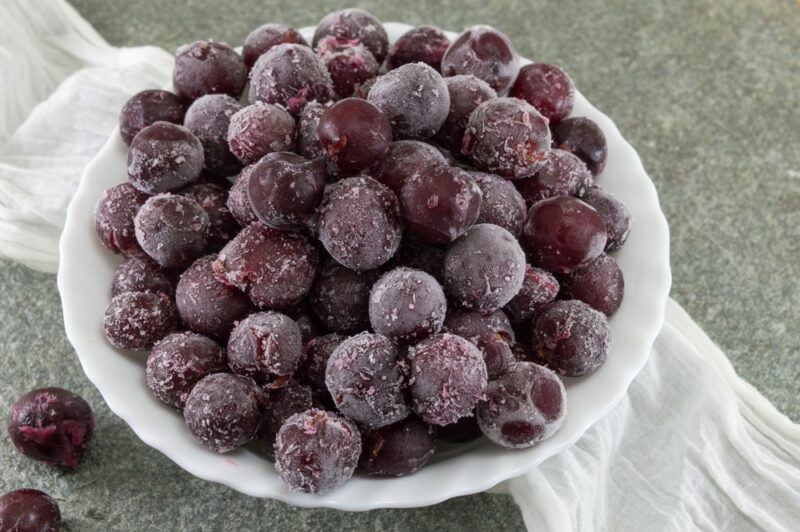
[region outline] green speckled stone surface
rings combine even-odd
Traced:
[[[452,1],[376,1],[358,3],[386,21],[429,23],[456,30],[475,23],[489,23],[507,32],[523,56],[563,65],[589,100],[611,117],[636,148],[659,191],[672,231],[673,296],[729,355],[738,371],[793,420],[800,419],[800,90],[800,4],[793,1],[745,0],[608,1],[596,2],[526,0]],[[97,415],[96,437],[84,466],[67,475],[20,457],[4,434],[0,439],[0,493],[24,486],[45,489],[60,501],[67,530],[458,530],[524,530],[520,515],[510,498],[500,495],[479,495],[453,500],[430,508],[359,513],[297,509],[281,503],[247,498],[229,489],[195,479],[137,439],[131,430],[111,413],[84,375],[64,334],[55,278],[0,260],[0,353],[4,361],[0,375],[0,409],[5,413],[15,398],[34,387],[59,384],[85,396]],[[114,46],[154,44],[170,49],[197,38],[212,38],[238,45],[251,29],[268,20],[299,26],[314,24],[323,14],[348,3],[253,0],[162,2],[139,0],[74,0],[73,5]]]

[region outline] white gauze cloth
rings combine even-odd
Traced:
[[[665,323],[648,362],[621,402],[570,448],[544,462],[540,467],[493,490],[510,493],[519,505],[529,530],[649,530],[800,531],[800,426],[792,423],[735,373],[727,358],[675,302],[669,301]],[[111,47],[63,0],[4,0],[0,5],[0,254],[42,271],[56,272],[58,262],[57,245],[67,206],[86,164],[99,150],[117,123],[119,109],[132,94],[144,89],[164,86],[169,81],[173,59],[166,51],[151,47],[120,49]]]

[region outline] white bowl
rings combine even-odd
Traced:
[[[103,248],[95,234],[91,211],[105,189],[126,180],[126,147],[116,130],[86,169],[69,209],[60,245],[61,260],[58,277],[66,331],[88,378],[95,384],[112,411],[123,419],[145,443],[161,451],[185,470],[198,477],[227,485],[250,496],[272,498],[303,507],[329,507],[346,510],[365,510],[387,507],[416,507],[434,504],[453,497],[480,492],[528,470],[572,444],[619,400],[646,361],[653,342],[662,325],[670,283],[668,226],[659,204],[656,191],[633,148],[626,142],[612,121],[577,92],[573,115],[591,118],[602,128],[608,142],[608,163],[597,182],[620,199],[634,215],[633,229],[625,246],[615,256],[624,274],[627,291],[620,309],[610,321],[613,343],[607,362],[591,376],[566,380],[569,413],[564,427],[552,438],[526,450],[506,450],[483,439],[467,446],[445,449],[417,474],[397,479],[371,478],[358,474],[342,487],[318,496],[290,492],[277,476],[272,463],[246,448],[225,456],[203,449],[190,435],[180,414],[152,397],[146,385],[144,368],[145,354],[116,350],[105,340],[102,326],[104,311],[110,300],[110,282],[120,259]],[[386,28],[392,42],[410,28],[407,24],[387,23]],[[302,33],[310,41],[314,28],[303,28]]]

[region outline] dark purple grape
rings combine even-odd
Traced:
[[[113,346],[121,349],[138,350],[146,350],[151,348],[153,344],[164,337],[175,329],[177,324],[177,315],[175,307],[170,297],[164,293],[136,292],[125,292],[114,297],[106,310],[104,318],[104,331],[107,339]]]
[[[489,379],[494,379],[499,375],[514,361],[511,347],[515,342],[515,335],[508,318],[501,309],[488,314],[481,313],[477,311],[467,311],[459,309],[450,309],[444,324],[444,331],[467,339],[481,350],[486,364]]]
[[[605,362],[610,346],[610,332],[605,315],[581,301],[575,300],[553,302],[545,308],[534,321],[532,332],[533,347],[537,353],[537,358],[559,374],[572,377],[590,374]]]
[[[187,197],[170,194],[159,194],[148,199],[134,218],[134,224],[137,240],[142,249],[161,266],[167,268],[178,268],[185,267],[202,254],[206,247],[210,225],[209,215],[196,201]]]
[[[452,301],[465,308],[489,312],[499,309],[511,300],[521,288],[525,271],[525,254],[513,235],[501,227],[490,224],[478,224],[468,229],[464,235],[450,246],[445,257],[444,266],[444,285]]]
[[[267,155],[253,165],[249,172],[248,193],[251,207],[260,221],[270,227],[277,229],[301,229],[314,213],[323,196],[325,184],[325,175],[324,164],[318,159],[310,161],[298,155],[288,152],[275,152]]]
[[[171,296],[175,290],[175,280],[173,276],[148,257],[136,256],[128,258],[120,264],[114,274],[111,287],[112,297],[125,292],[161,292]]]
[[[334,413],[316,409],[311,409],[302,413],[291,416],[281,427],[275,442],[275,466],[279,476],[291,490],[306,493],[324,493],[343,484],[352,476],[361,453],[361,437],[358,429],[354,423]]]
[[[308,102],[317,100],[323,103],[333,98],[334,94],[332,80],[321,61],[309,47],[299,44],[281,44],[273,47],[259,58],[252,68],[249,100],[252,102],[261,101],[271,104],[279,104],[285,108],[296,117]]]
[[[253,104],[242,109],[232,116],[227,134],[227,139],[230,149],[243,164],[253,164],[269,153],[289,151],[294,150],[296,139],[296,126],[294,118],[280,106],[257,101]]]
[[[409,408],[405,398],[405,387],[404,364],[397,346],[388,338],[381,335],[364,332],[343,341],[330,356],[326,370],[326,386],[338,410],[344,415],[365,427],[373,429],[389,425],[405,418],[409,413]]]
[[[522,286],[517,294],[504,308],[511,321],[516,324],[528,323],[538,312],[555,299],[559,292],[560,286],[558,281],[554,275],[544,270],[526,264]]]
[[[309,298],[306,298],[289,311],[289,315],[297,324],[301,334],[301,338],[304,344],[312,339],[325,333],[326,332],[320,321],[314,313],[309,302]]]
[[[571,153],[558,149],[552,149],[545,165],[531,177],[516,182],[523,198],[530,204],[555,196],[581,196],[593,182],[593,178],[585,164],[576,156]]]
[[[179,191],[181,195],[193,200],[202,207],[208,216],[210,222],[207,248],[212,251],[219,251],[239,230],[239,225],[227,206],[228,192],[220,186],[209,183],[197,183]]]
[[[384,113],[391,124],[396,139],[425,139],[433,137],[439,130],[449,114],[450,100],[447,86],[441,75],[428,65],[421,63],[410,63],[402,66],[379,77],[369,91],[368,100]]]
[[[146,367],[147,384],[152,393],[161,401],[179,410],[183,408],[192,389],[203,377],[215,373],[227,372],[225,354],[222,348],[208,337],[192,332],[172,333],[156,343],[148,357]]]
[[[587,189],[580,199],[595,209],[603,220],[607,231],[607,240],[605,248],[606,251],[612,251],[621,247],[627,239],[630,232],[631,222],[631,217],[630,213],[623,203],[618,200],[615,196],[593,185]]]
[[[205,377],[196,384],[189,395],[183,411],[186,424],[191,434],[203,447],[218,453],[227,453],[251,441],[256,435],[261,422],[266,403],[265,395],[251,379],[238,375],[227,373],[215,373]]]
[[[608,316],[614,314],[619,307],[624,296],[624,280],[623,273],[614,259],[603,253],[590,263],[567,274],[562,278],[564,298],[577,299],[585,303]]]
[[[241,166],[236,157],[231,153],[226,139],[231,118],[236,113],[242,109],[241,104],[235,99],[225,94],[210,94],[201,97],[193,102],[186,113],[183,125],[199,138],[204,148],[204,172],[208,175],[213,176],[224,177],[236,174]]]
[[[481,402],[476,409],[476,416],[481,430],[493,442],[506,448],[526,448],[551,437],[563,426],[567,412],[566,391],[562,382],[554,372],[537,364],[525,362],[517,362],[496,380],[490,382],[487,389],[486,400]]]
[[[462,418],[455,422],[447,425],[436,427],[436,433],[437,439],[442,439],[448,442],[461,444],[470,442],[480,437],[482,433],[474,415],[470,415]]]
[[[368,167],[383,157],[387,152],[392,141],[392,128],[384,114],[369,102],[356,98],[348,98],[338,102],[323,112],[318,124],[317,135],[329,158],[337,169],[337,175],[352,175]]]
[[[247,78],[247,69],[241,56],[227,44],[213,41],[205,41],[201,40],[179,47],[175,54],[175,65],[173,73],[173,84],[178,94],[186,98],[193,100],[207,94],[226,94],[238,99],[243,89]]]
[[[134,218],[140,208],[148,198],[147,194],[141,192],[128,183],[121,183],[106,190],[96,205],[93,213],[96,231],[103,246],[115,253],[126,255],[138,255],[143,253],[136,239],[134,224]]]
[[[327,37],[318,43],[317,52],[331,77],[336,95],[340,98],[348,98],[354,95],[355,91],[363,84],[377,76],[380,66],[370,51],[364,46],[360,44],[352,44],[348,41],[341,41],[332,37]]]
[[[61,528],[61,514],[57,502],[47,494],[39,490],[26,488],[9,492],[0,497],[0,530],[11,532],[59,532]]]
[[[522,66],[508,96],[519,98],[526,101],[532,105],[544,116],[550,121],[551,126],[555,126],[570,114],[574,105],[575,87],[573,82],[566,72],[557,66],[543,63],[535,63]]]
[[[459,75],[472,75],[487,82],[499,94],[505,94],[511,86],[517,76],[519,69],[519,58],[509,38],[503,33],[488,25],[476,25],[466,29],[459,35],[446,52],[442,60],[442,74],[447,77]]]
[[[339,263],[351,269],[362,271],[376,268],[387,262],[395,253],[401,241],[402,231],[397,197],[390,189],[370,177],[363,176],[345,179],[333,185],[326,193],[321,207],[318,228],[319,240],[331,256]]]
[[[377,429],[364,432],[362,440],[362,453],[358,464],[371,476],[380,476],[399,477],[409,475],[422,468],[430,459],[433,455],[435,450],[435,434],[431,426],[423,422],[414,414],[399,422]]]
[[[480,211],[481,191],[469,173],[456,167],[440,166],[432,166],[412,176],[404,184],[400,197],[403,215],[408,231],[421,242],[434,245],[444,245],[458,238],[476,221]]]
[[[298,152],[305,157],[310,159],[317,158],[327,158],[327,153],[325,149],[322,145],[317,134],[317,129],[320,118],[325,111],[332,103],[322,104],[316,101],[311,101],[303,109],[298,118]]]
[[[423,25],[407,31],[389,48],[387,65],[390,70],[395,69],[405,64],[421,62],[426,64],[440,72],[442,59],[450,44],[448,39],[443,30],[435,26]]]
[[[397,267],[407,267],[426,272],[433,277],[442,285],[443,279],[443,266],[445,250],[439,247],[423,245],[407,238],[403,241],[394,258],[393,264]]]
[[[333,333],[314,338],[305,343],[303,349],[303,359],[296,375],[299,381],[311,387],[314,391],[316,396],[322,399],[322,402],[333,404],[325,382],[325,375],[328,361],[330,356],[346,337],[337,333]]]
[[[497,93],[486,82],[471,75],[460,75],[444,78],[450,98],[450,106],[447,118],[436,136],[436,140],[452,152],[460,153],[465,133],[471,113],[483,102],[497,97]]]
[[[370,291],[380,273],[376,270],[372,270],[360,272],[349,269],[333,261],[329,261],[321,270],[315,282],[311,295],[313,310],[328,330],[343,333],[351,333],[365,330],[369,325],[369,318],[368,311]]]
[[[243,169],[234,183],[229,192],[226,204],[229,210],[240,226],[245,227],[258,220],[256,215],[251,206],[248,193],[250,174],[252,170],[252,165]]]
[[[209,336],[220,342],[226,342],[236,322],[243,319],[253,311],[250,299],[242,292],[228,285],[222,283],[217,279],[212,266],[216,258],[213,254],[198,259],[182,274],[178,283],[175,296],[176,306],[183,324],[192,331]]]
[[[166,122],[156,122],[140,131],[132,140],[127,160],[127,173],[131,184],[139,190],[150,195],[174,190],[193,182],[198,179],[204,166],[204,155],[203,146],[199,138],[183,126]]]
[[[376,333],[386,336],[402,344],[415,343],[440,331],[445,318],[447,303],[443,289],[436,279],[422,271],[403,267],[399,267],[383,275],[373,286],[369,298],[369,317],[372,328]]]
[[[505,229],[516,237],[520,234],[527,215],[525,200],[511,182],[496,175],[477,171],[473,171],[469,174],[474,178],[482,193],[482,198],[480,212],[476,223],[494,224]]]
[[[253,303],[262,308],[279,310],[288,308],[300,301],[311,288],[317,269],[317,252],[311,242],[302,234],[271,229],[259,223],[254,223],[241,231],[220,253],[213,265],[214,271],[222,282],[238,288],[248,294]]]
[[[599,214],[590,206],[574,197],[558,196],[535,203],[530,210],[520,239],[521,243],[532,259],[532,265],[557,273],[566,273],[587,264],[603,252],[607,239],[605,225]]]
[[[553,128],[553,143],[554,147],[570,152],[579,157],[587,166],[591,173],[595,176],[601,173],[605,166],[607,158],[607,146],[604,133],[596,123],[586,117],[574,117],[563,120]]]
[[[363,45],[371,52],[378,63],[382,63],[386,57],[389,45],[387,34],[381,22],[372,14],[362,9],[356,8],[347,8],[330,13],[321,19],[317,25],[313,39],[313,45],[315,49],[324,38],[333,37],[340,41]]]
[[[262,447],[268,456],[274,457],[274,446],[277,435],[282,425],[292,416],[310,410],[314,405],[312,389],[308,386],[293,381],[282,388],[270,391],[269,406],[266,412],[257,436]]]
[[[142,129],[159,121],[169,122],[179,124],[183,122],[186,111],[186,104],[180,97],[168,91],[156,89],[148,89],[140,92],[131,97],[122,108],[119,119],[120,134],[124,142],[129,145],[137,133]]]
[[[299,328],[293,320],[284,314],[270,311],[252,314],[238,323],[231,333],[227,348],[228,364],[233,372],[253,379],[258,383],[278,388],[284,385],[299,366],[302,356],[302,340]]]
[[[508,179],[522,179],[531,176],[545,165],[548,160],[551,142],[551,135],[546,120],[535,108],[523,101],[513,98],[495,98],[481,103],[470,116],[463,140],[461,152],[470,156],[473,162],[479,169],[500,175]]]
[[[248,70],[251,69],[259,57],[275,46],[282,44],[297,44],[308,46],[307,42],[301,34],[295,29],[282,24],[272,23],[268,23],[260,26],[252,31],[245,39],[243,46],[242,53],[243,59]]]
[[[54,386],[30,391],[21,397],[12,405],[8,421],[8,432],[15,447],[28,458],[64,468],[73,469],[80,465],[94,430],[95,424],[91,408],[81,397],[69,391]]]
[[[480,350],[474,345],[462,337],[445,333],[428,338],[419,344],[409,349],[408,356],[409,366],[409,388],[413,410],[425,421],[434,425],[446,425],[456,422],[462,417],[469,416],[479,400],[483,399],[487,384],[487,369]]]
[[[399,195],[405,182],[412,176],[432,166],[447,166],[447,161],[438,149],[424,142],[409,140],[402,140],[391,143],[386,154],[376,164],[372,170],[371,176],[390,188]]]

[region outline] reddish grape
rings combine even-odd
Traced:
[[[558,281],[554,275],[542,269],[526,264],[522,286],[517,294],[504,308],[511,321],[516,324],[527,323],[541,310],[556,298],[559,292],[560,286]]]
[[[573,377],[590,374],[606,361],[610,345],[610,331],[605,316],[579,300],[567,300],[552,303],[545,308],[534,321],[532,332],[533,347],[537,350],[537,358],[561,375]]]
[[[9,492],[0,497],[0,530],[11,532],[59,532],[61,528],[61,514],[57,502],[43,491],[25,488]]]
[[[630,232],[631,220],[631,215],[627,208],[613,195],[595,186],[588,188],[585,193],[581,196],[581,200],[588,204],[596,210],[603,220],[607,231],[607,240],[605,248],[606,251],[612,251],[617,249],[622,246],[627,239]]]
[[[471,75],[461,75],[444,78],[450,98],[450,106],[447,118],[436,136],[436,140],[448,149],[456,153],[460,153],[465,133],[471,113],[483,102],[497,97],[497,93],[486,82]]]
[[[280,428],[275,443],[275,467],[280,478],[288,485],[291,490],[306,493],[324,493],[343,484],[352,476],[361,453],[361,436],[355,424],[345,418],[333,413],[311,408],[303,413],[292,415]]]
[[[300,331],[296,323],[286,315],[270,311],[252,314],[235,325],[227,345],[228,365],[233,372],[253,379],[260,384],[266,384],[272,387],[282,387],[300,364],[302,352],[302,341]]]
[[[545,165],[531,177],[516,182],[524,199],[531,204],[543,199],[558,196],[581,196],[593,182],[593,178],[585,164],[576,156],[571,153],[558,149],[552,149]]]
[[[542,63],[533,63],[522,67],[508,95],[527,101],[532,105],[555,126],[570,114],[574,105],[575,87],[570,77],[558,66]]]
[[[440,28],[428,25],[424,25],[407,30],[389,49],[387,63],[389,71],[405,64],[421,62],[426,64],[440,72],[442,59],[450,44],[448,38]]]
[[[301,364],[296,375],[301,382],[311,387],[317,397],[321,398],[323,402],[333,404],[325,382],[325,375],[328,361],[330,356],[346,337],[336,333],[332,333],[311,339],[303,347],[303,355]]]
[[[570,152],[579,157],[587,166],[591,173],[595,176],[601,173],[605,166],[607,158],[607,146],[604,133],[596,123],[586,117],[574,117],[563,120],[553,128],[553,143],[554,147]]]
[[[368,167],[383,157],[387,152],[392,141],[392,130],[389,122],[382,112],[369,102],[356,98],[348,98],[338,102],[324,111],[318,123],[317,134],[321,143],[326,150],[328,158],[333,162],[339,175],[352,175]]]
[[[621,304],[624,294],[624,278],[622,272],[617,263],[613,258],[603,253],[588,264],[565,275],[562,279],[564,298],[580,300],[609,317],[614,314]]]
[[[312,389],[308,386],[291,381],[286,387],[270,391],[269,406],[257,435],[259,442],[268,456],[274,457],[274,446],[277,435],[282,425],[292,416],[306,411],[314,407]]]
[[[486,314],[475,311],[467,311],[459,309],[452,309],[448,312],[444,325],[443,331],[466,338],[481,350],[486,364],[489,379],[494,379],[506,369],[513,361],[511,347],[515,342],[515,335],[508,318],[502,310],[497,310],[491,313]]]
[[[249,442],[255,437],[261,422],[266,403],[265,395],[251,379],[228,373],[215,373],[205,377],[195,385],[188,397],[183,411],[186,424],[191,434],[203,447],[218,453],[227,453]]]
[[[343,414],[363,426],[373,429],[389,425],[405,418],[410,413],[405,397],[405,387],[404,366],[397,346],[388,338],[381,335],[364,332],[343,341],[330,356],[327,364],[325,382],[337,409]]]
[[[405,182],[412,176],[432,166],[446,166],[447,162],[439,150],[433,146],[420,141],[402,140],[391,143],[385,155],[378,160],[372,171],[372,176],[377,180],[390,188],[399,195]]]
[[[238,288],[248,294],[253,303],[262,308],[275,309],[285,309],[297,303],[310,289],[316,274],[317,262],[317,253],[311,242],[301,234],[271,229],[259,223],[254,223],[241,231],[220,253],[213,265],[214,271],[222,282]]]
[[[272,23],[267,23],[253,30],[245,39],[243,46],[242,53],[243,59],[248,70],[252,68],[259,57],[275,46],[288,43],[298,44],[308,46],[307,40],[295,29],[288,27],[282,24]]]
[[[399,246],[402,234],[397,197],[390,189],[370,177],[363,176],[349,178],[334,184],[326,193],[321,206],[318,228],[320,242],[335,260],[346,267],[360,271],[377,268],[387,262],[395,253]]]
[[[137,240],[142,249],[161,266],[167,268],[178,268],[186,266],[203,253],[206,247],[210,225],[209,215],[195,200],[183,196],[168,194],[159,194],[148,199],[134,218],[134,224]]]
[[[320,118],[326,109],[330,107],[331,103],[322,104],[316,101],[311,101],[303,109],[298,118],[298,152],[305,157],[310,159],[317,158],[327,158],[327,153],[317,134],[317,129]]]
[[[281,107],[258,101],[253,104],[242,109],[232,116],[227,134],[227,139],[230,149],[243,164],[253,164],[269,153],[294,150],[296,138],[296,127],[294,118]]]
[[[399,139],[424,139],[433,137],[439,130],[446,119],[449,111],[450,101],[448,90],[444,80],[438,72],[424,63],[413,63],[404,65],[377,78],[369,91],[368,100],[384,113],[391,124],[395,137]]]
[[[362,452],[359,462],[360,467],[364,469],[368,475],[379,476],[399,477],[409,475],[422,468],[430,459],[433,455],[435,450],[435,435],[431,426],[423,422],[414,414],[399,422],[374,430],[364,432],[362,442]]]
[[[107,339],[113,346],[121,349],[138,350],[150,349],[154,343],[164,337],[175,329],[177,320],[175,307],[169,296],[163,293],[139,292],[125,292],[114,297],[106,310],[104,318],[104,331]]]
[[[324,164],[319,160],[308,160],[291,152],[275,152],[267,155],[253,165],[249,172],[248,193],[251,207],[260,221],[270,227],[277,229],[298,229],[304,226],[322,200],[325,183]]]
[[[229,192],[226,204],[232,215],[241,227],[245,227],[258,220],[256,215],[252,208],[248,194],[249,182],[253,166],[251,165],[243,169],[234,183]]]
[[[470,442],[480,437],[482,433],[474,415],[470,415],[462,418],[455,422],[447,425],[436,427],[436,437],[448,442],[461,444]]]
[[[495,98],[481,103],[470,116],[464,136],[461,152],[470,156],[472,161],[479,169],[500,175],[508,179],[520,179],[529,177],[543,167],[549,156],[551,136],[546,119],[534,108],[525,102],[512,98]]]
[[[509,38],[503,33],[488,25],[477,25],[465,29],[448,48],[442,60],[442,74],[448,77],[458,75],[472,75],[487,82],[499,94],[505,94],[511,86],[515,79],[519,70],[519,58]]]
[[[451,300],[465,308],[489,312],[501,308],[513,298],[522,286],[525,270],[525,254],[513,235],[501,227],[490,224],[477,224],[471,228],[459,239],[450,246],[446,254],[444,264],[444,283]]]
[[[30,391],[21,397],[12,405],[8,421],[8,431],[14,445],[22,454],[31,459],[68,469],[73,469],[80,465],[94,430],[95,423],[91,407],[79,396],[61,388],[49,387]]]
[[[140,208],[148,198],[147,194],[141,192],[128,183],[122,183],[107,189],[96,205],[93,213],[96,231],[101,242],[106,248],[115,253],[126,255],[135,255],[143,253],[136,239],[134,224],[134,218]]]
[[[565,273],[589,263],[603,251],[606,243],[606,231],[603,220],[595,210],[583,202],[575,198],[564,196],[559,196],[536,202],[530,209],[520,241],[532,259],[532,264],[552,272]]]
[[[129,257],[119,265],[114,274],[111,287],[112,297],[125,292],[161,292],[171,296],[175,291],[175,280],[173,276],[163,269],[154,261],[147,257]]]
[[[440,331],[445,318],[447,303],[443,289],[436,279],[423,271],[402,267],[392,270],[381,277],[373,286],[369,298],[369,318],[373,330],[403,344],[414,343]]]
[[[347,98],[353,96],[360,86],[378,75],[379,65],[370,51],[365,46],[358,44],[351,44],[349,40],[344,42],[328,36],[317,45],[317,52],[331,77],[335,93],[340,98]]]
[[[197,183],[181,190],[180,194],[197,202],[207,214],[210,222],[207,248],[212,251],[218,251],[238,232],[239,226],[227,205],[228,192],[220,186],[209,183]]]
[[[479,400],[483,399],[487,384],[487,369],[480,350],[466,339],[446,333],[430,337],[408,351],[409,369],[409,388],[413,409],[423,420],[434,425],[448,425],[470,414]]]
[[[183,126],[166,122],[156,122],[140,131],[132,140],[127,160],[127,173],[131,184],[139,190],[151,195],[170,191],[179,188],[197,180],[204,166],[204,155],[203,146],[199,138]]]
[[[179,410],[183,408],[194,385],[207,375],[226,372],[225,354],[222,348],[208,337],[192,332],[172,333],[156,343],[148,357],[146,367],[147,384],[152,393],[161,401]]]
[[[423,243],[435,245],[447,244],[460,236],[476,221],[480,211],[481,191],[469,173],[456,167],[440,166],[432,166],[420,171],[405,182],[400,197],[403,215],[409,232]]]
[[[140,92],[131,97],[122,108],[119,119],[120,134],[124,142],[129,145],[137,133],[142,129],[158,121],[163,121],[178,124],[183,122],[186,111],[186,104],[180,97],[168,91],[156,89],[148,89]]]
[[[490,382],[487,389],[486,400],[480,403],[476,410],[476,416],[480,427],[484,434],[496,444],[509,448],[526,448],[553,436],[563,425],[567,412],[566,391],[562,382],[554,372],[536,364],[525,362],[517,362],[496,380]]]
[[[309,47],[298,44],[280,44],[272,48],[257,60],[251,71],[250,99],[251,103],[259,101],[283,106],[296,117],[308,102],[317,100],[323,103],[333,98],[333,85],[330,76],[321,61]]]
[[[477,171],[473,171],[469,174],[474,178],[482,193],[482,198],[480,212],[476,223],[494,224],[505,229],[516,237],[520,234],[527,214],[526,204],[523,198],[511,182],[496,175]]]
[[[235,156],[231,153],[227,141],[228,128],[233,115],[242,109],[241,105],[236,99],[224,94],[209,94],[201,97],[194,101],[186,113],[183,125],[199,138],[204,148],[204,171],[208,176],[224,177],[236,174],[241,165]]]
[[[389,44],[387,35],[380,21],[372,14],[362,9],[356,8],[347,8],[330,13],[321,19],[317,25],[313,39],[313,45],[315,49],[324,38],[332,37],[340,41],[363,45],[371,52],[378,63],[382,63],[386,57]]]
[[[178,94],[186,98],[194,100],[204,95],[220,93],[229,95],[235,98],[239,97],[245,85],[247,76],[247,69],[241,56],[227,44],[213,41],[197,41],[179,47],[175,54],[175,64],[172,80]]]
[[[360,272],[346,268],[333,261],[329,261],[321,270],[315,282],[311,295],[313,310],[328,330],[344,333],[358,332],[366,329],[369,325],[368,308],[370,291],[379,274],[377,270],[372,270]]]

